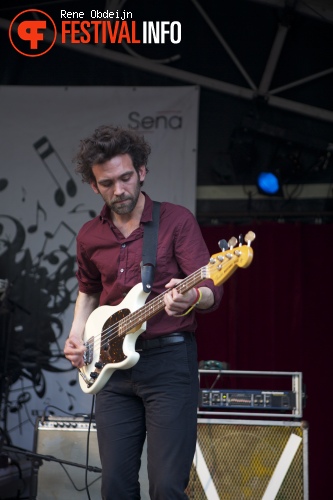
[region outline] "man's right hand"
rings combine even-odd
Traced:
[[[81,338],[77,338],[74,336],[70,336],[65,343],[64,352],[65,356],[72,364],[74,366],[78,368],[84,366],[83,356],[86,349]]]
[[[80,368],[84,365],[83,356],[85,352],[86,348],[82,339],[84,335],[85,324],[89,316],[96,307],[98,307],[100,294],[93,294],[89,295],[79,291],[75,306],[73,323],[71,327],[69,336],[65,343],[64,350],[65,357],[71,362],[73,366]]]

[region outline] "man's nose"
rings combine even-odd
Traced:
[[[123,183],[121,182],[116,182],[114,185],[114,193],[116,196],[120,196],[124,192]]]

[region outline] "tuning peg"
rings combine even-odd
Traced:
[[[253,242],[256,236],[254,232],[250,231],[245,235],[245,241],[247,242],[248,246],[250,246],[252,242],[252,240]]]
[[[235,246],[236,246],[238,242],[236,238],[234,237],[232,237],[228,242],[229,248],[231,249]]]
[[[226,251],[228,248],[228,244],[226,240],[224,239],[223,239],[218,242],[219,247],[222,251]]]

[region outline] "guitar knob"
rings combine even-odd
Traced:
[[[91,372],[90,375],[91,378],[93,379],[97,379],[98,375],[99,374],[95,372]]]
[[[228,245],[227,241],[224,239],[223,239],[218,242],[218,244],[219,246],[222,251],[226,251],[229,248]]]
[[[248,246],[250,246],[252,242],[252,240],[253,242],[256,236],[254,232],[253,231],[249,231],[245,236],[245,241],[247,242]]]
[[[103,367],[103,363],[101,362],[97,362],[96,361],[95,366],[97,369],[102,369]]]
[[[229,248],[231,249],[237,245],[237,239],[234,237],[232,237],[228,242]]]

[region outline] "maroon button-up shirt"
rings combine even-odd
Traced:
[[[145,192],[145,204],[141,219],[140,227],[133,231],[126,239],[109,218],[109,210],[107,206],[103,207],[100,215],[84,224],[77,236],[77,260],[78,266],[77,277],[80,291],[87,294],[100,293],[100,305],[118,305],[135,284],[141,282],[141,267],[144,224],[152,219],[153,202]],[[161,203],[156,267],[153,288],[146,302],[165,292],[165,284],[169,282],[171,278],[184,278],[200,268],[208,264],[210,255],[203,239],[201,231],[192,213],[184,207],[166,202]],[[150,338],[169,333],[183,331],[194,332],[196,328],[195,311],[181,317],[169,317],[163,309],[147,322],[147,328],[141,337]],[[217,308],[222,297],[223,290],[222,286],[216,287],[209,278],[197,286],[208,286],[213,292],[215,300],[213,307],[202,312],[212,311]]]

